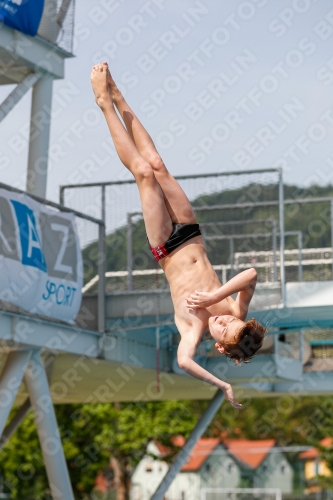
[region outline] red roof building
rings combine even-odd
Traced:
[[[264,460],[267,456],[270,451],[275,445],[276,441],[271,439],[269,440],[257,440],[235,439],[228,440],[224,440],[223,443],[226,447],[231,455],[251,468],[256,469]]]
[[[211,454],[212,452],[221,442],[219,438],[201,438],[197,443],[191,453],[189,460],[182,468],[182,472],[189,471],[195,471],[201,468],[201,467],[206,460]]]
[[[276,444],[275,440],[259,440],[233,439],[221,441],[219,438],[202,438],[197,443],[192,451],[188,462],[182,467],[181,471],[195,471],[199,469],[217,446],[221,444],[228,450],[229,454],[246,466],[255,469],[264,461],[271,449]]]
[[[299,454],[299,458],[304,461],[304,469],[305,479],[307,483],[306,493],[312,493],[321,491],[321,486],[318,480],[318,476],[324,476],[328,477],[332,475],[332,473],[327,466],[326,462],[321,458],[319,450],[313,447]],[[320,445],[324,447],[333,447],[333,438],[327,437],[320,441]]]

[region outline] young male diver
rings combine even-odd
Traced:
[[[96,102],[103,112],[119,157],[123,164],[133,175],[138,186],[146,231],[152,253],[163,269],[169,284],[175,312],[175,323],[182,337],[178,349],[178,362],[180,367],[189,374],[213,385],[224,391],[225,397],[236,409],[243,406],[235,400],[231,385],[219,379],[197,364],[194,360],[196,350],[202,339],[204,333],[208,329],[219,351],[239,364],[248,361],[262,345],[266,329],[254,319],[245,321],[249,305],[256,286],[257,274],[254,268],[242,272],[222,286],[208,258],[198,223],[191,205],[180,185],[168,171],[156,149],[150,136],[126,102],[111,76],[107,62],[93,66],[91,74],[91,80]],[[236,300],[231,297],[238,292]]]

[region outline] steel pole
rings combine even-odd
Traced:
[[[304,336],[303,329],[301,329],[299,333],[299,359],[303,367],[304,355],[303,351],[304,347]]]
[[[272,230],[273,234],[272,233],[273,245],[273,279],[275,283],[277,280],[277,233],[276,220],[273,220],[273,226]]]
[[[282,306],[286,308],[286,294],[285,273],[284,255],[285,245],[285,241],[284,218],[284,193],[283,178],[283,174],[282,169],[279,169],[279,217],[280,239],[280,274],[281,288]]]
[[[26,190],[29,194],[33,194],[45,198],[46,194],[48,159],[49,142],[51,118],[52,94],[52,88],[53,80],[52,76],[42,76],[33,87],[30,124],[30,131]]]
[[[105,188],[104,184],[101,188],[101,219],[104,224],[99,224],[98,254],[98,278],[99,276],[98,285],[98,328],[99,332],[103,333],[105,332],[106,314],[106,296],[105,298],[106,290],[106,221],[105,198]]]
[[[331,237],[332,255],[332,280],[333,278],[333,199],[331,199]]]
[[[60,187],[59,194],[59,203],[60,205],[64,205],[64,196],[65,188]]]
[[[105,240],[105,224],[99,224],[98,250],[98,274],[99,278],[98,283],[98,312],[97,310],[98,318],[98,331],[104,333],[105,331],[105,318],[106,314],[105,305],[106,283],[106,263]]]
[[[18,390],[20,386],[28,363],[31,355],[31,350],[23,350],[21,351],[13,351],[8,354],[5,364],[0,377],[0,435],[2,435],[4,429]]]
[[[224,399],[224,392],[219,389],[213,398],[196,426],[191,433],[188,439],[183,447],[177,455],[171,465],[167,473],[151,498],[151,500],[163,500],[164,496],[173,480],[182,467],[188,460],[192,450],[214,417],[221,405]]]
[[[0,107],[0,121],[2,121],[34,84],[40,79],[41,75],[36,73],[30,73],[24,80],[18,84],[15,88],[7,97],[2,103]]]
[[[9,422],[4,430],[0,439],[0,450],[2,449],[17,429],[21,424],[31,409],[31,402],[29,397],[25,401],[17,411],[11,421]],[[54,361],[54,356],[50,354],[45,360],[45,367],[48,379],[50,381],[53,369]]]
[[[14,433],[23,421],[31,408],[31,403],[28,397],[23,404],[17,411],[15,415],[8,425],[6,426],[0,439],[0,451],[4,447]]]
[[[74,498],[60,436],[52,400],[49,389],[47,377],[43,362],[39,352],[35,350],[29,362],[25,377],[25,381],[35,415],[36,425],[43,454],[52,497],[55,500],[74,500]]]
[[[128,213],[127,216],[127,265],[128,277],[127,275],[128,290],[131,291],[133,290],[133,277],[132,273],[133,269],[133,253],[132,232],[132,214]]]
[[[222,285],[226,283],[227,281],[227,271],[226,266],[223,266],[222,269]]]
[[[302,280],[302,231],[298,231],[298,261],[299,259],[298,268],[298,279],[300,283]]]
[[[233,278],[234,274],[234,240],[232,236],[229,241],[230,241],[230,279]]]

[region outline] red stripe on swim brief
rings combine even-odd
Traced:
[[[167,256],[169,253],[165,246],[165,244],[155,247],[150,246],[151,251],[154,257],[157,262]]]

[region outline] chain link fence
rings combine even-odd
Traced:
[[[40,25],[38,31],[37,35],[67,52],[71,54],[73,50],[74,19],[75,15],[75,0],[45,0],[43,13]]]

